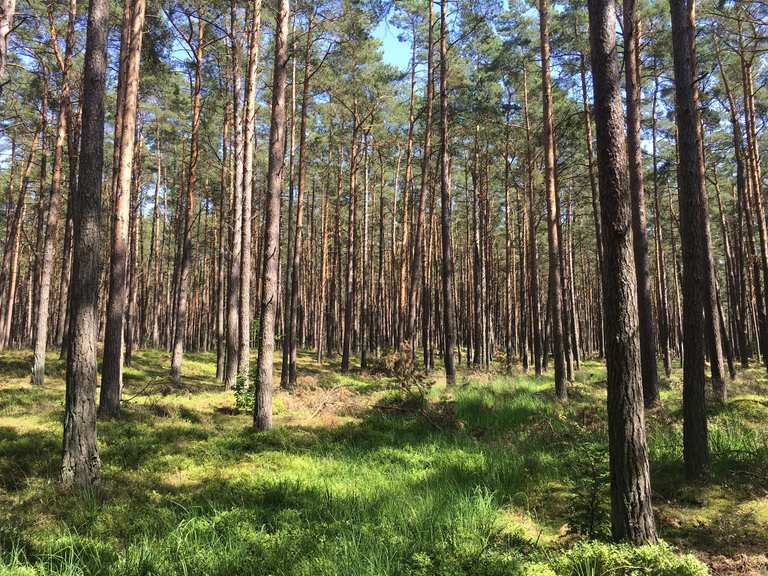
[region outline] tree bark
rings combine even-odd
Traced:
[[[269,145],[268,180],[264,234],[262,249],[264,253],[263,261],[258,366],[255,385],[254,426],[255,430],[269,430],[272,425],[272,398],[274,337],[276,310],[276,302],[278,295],[278,252],[280,217],[280,201],[284,156],[286,115],[285,102],[288,56],[288,34],[289,0],[279,0],[276,23],[271,121]]]
[[[642,372],[643,396],[646,408],[654,405],[658,401],[659,388],[656,358],[656,334],[654,330],[650,275],[648,265],[648,243],[641,143],[641,105],[639,29],[639,18],[637,14],[635,0],[624,0],[623,22],[627,120],[627,150],[629,165],[629,183],[632,200],[632,224],[635,268],[637,281],[637,294]]]
[[[74,204],[73,240],[74,244],[70,314],[69,349],[67,357],[66,386],[61,479],[65,487],[87,488],[99,482],[100,474],[100,462],[96,441],[96,411],[98,300],[100,272],[100,230],[104,119],[104,99],[107,63],[107,39],[109,24],[109,3],[105,0],[90,0],[88,19],[83,87],[81,149],[79,161],[78,193],[72,200]]]
[[[178,277],[178,290],[175,311],[175,326],[173,342],[170,375],[171,381],[178,386],[181,382],[181,370],[186,332],[189,284],[189,277],[193,254],[192,229],[194,221],[195,199],[195,191],[198,175],[199,135],[202,99],[202,83],[205,21],[198,15],[197,37],[194,49],[195,70],[192,100],[192,124],[190,142],[190,156],[186,189],[185,213],[181,238],[181,256]],[[188,43],[192,49],[193,41],[191,40],[192,30]]]
[[[129,10],[128,19],[123,21],[123,27],[129,27],[128,44],[125,48],[126,60],[120,64],[125,66],[123,92],[121,117],[122,121],[121,136],[119,143],[117,174],[117,184],[114,190],[114,217],[111,240],[111,252],[109,276],[109,287],[99,408],[99,415],[111,418],[119,413],[122,388],[124,333],[124,323],[128,301],[128,241],[134,155],[142,38],[145,10],[145,0],[134,0]]]
[[[441,0],[440,29],[440,102],[441,124],[441,149],[440,153],[441,171],[441,222],[442,256],[441,274],[442,288],[444,359],[447,387],[455,387],[456,375],[454,356],[456,326],[453,287],[454,264],[452,248],[451,227],[450,164],[448,116],[448,71],[447,52],[448,48],[447,35],[447,0]]]
[[[249,386],[250,374],[251,306],[252,250],[252,205],[253,173],[256,101],[256,89],[261,21],[261,0],[253,0],[251,7],[251,19],[249,33],[249,50],[245,113],[243,129],[244,151],[244,168],[242,185],[241,270],[239,296],[240,300],[239,331],[238,376],[245,386]]]
[[[549,259],[549,292],[551,311],[551,333],[553,348],[555,375],[555,390],[558,400],[563,401],[567,400],[567,391],[563,334],[562,278],[560,272],[560,236],[557,218],[558,210],[555,177],[555,162],[552,93],[550,75],[549,14],[549,0],[539,0],[541,57],[542,61],[542,101],[545,190],[547,203]]]
[[[677,169],[679,204],[680,233],[683,256],[683,332],[684,347],[683,368],[683,437],[685,469],[689,478],[702,476],[709,462],[705,398],[704,341],[705,257],[705,244],[700,214],[706,205],[706,192],[703,187],[699,109],[695,48],[694,0],[670,0],[672,28],[676,114],[679,161]]]
[[[615,23],[616,17],[614,0],[590,0],[589,5],[592,70],[595,102],[602,225],[605,236],[604,250],[603,293],[611,296],[602,302],[605,316],[611,493],[611,521],[614,540],[627,540],[635,544],[655,543],[657,539],[651,503],[651,488],[645,431],[640,343],[638,337],[638,315],[637,290],[633,257],[632,219],[633,201],[627,174],[627,157],[625,149],[620,79],[616,53]]]

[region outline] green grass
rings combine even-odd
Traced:
[[[215,382],[215,356],[203,353],[185,356],[183,390],[169,390],[166,383],[167,353],[142,350],[125,373],[126,402],[121,418],[97,424],[104,481],[94,493],[66,495],[56,485],[63,402],[62,368],[54,356],[49,357],[49,379],[41,389],[28,385],[28,352],[0,353],[0,576],[33,574],[198,575],[250,574],[297,575],[471,575],[704,574],[702,565],[680,552],[752,557],[768,548],[768,450],[766,397],[760,394],[766,380],[758,370],[745,373],[732,386],[732,400],[726,408],[711,410],[712,476],[706,484],[689,485],[682,479],[679,372],[663,390],[663,406],[648,414],[650,453],[660,534],[678,550],[663,546],[641,551],[587,541],[569,529],[583,512],[585,491],[605,449],[604,367],[592,361],[583,364],[566,405],[555,403],[551,376],[461,373],[462,386],[449,394],[438,372],[429,399],[440,419],[431,422],[398,400],[395,380],[368,373],[339,374],[334,363],[319,365],[307,355],[300,356],[299,387],[294,393],[275,392],[275,429],[261,434],[250,430],[250,415],[234,413],[234,397]],[[598,515],[606,510],[605,486],[595,482]]]

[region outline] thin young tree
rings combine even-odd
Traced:
[[[109,2],[105,0],[90,0],[88,19],[83,86],[81,146],[79,161],[79,183],[77,195],[71,200],[74,204],[72,286],[70,296],[70,323],[66,375],[66,388],[61,471],[61,481],[64,486],[86,488],[98,483],[100,476],[100,463],[96,440],[96,409],[98,309],[100,270],[100,232],[104,126],[104,100],[107,64],[107,40],[109,25]]]
[[[638,334],[638,305],[633,253],[632,198],[628,176],[622,108],[620,75],[617,60],[615,25],[615,0],[589,0],[591,53],[601,212],[604,244],[603,293],[611,296],[603,300],[606,337],[606,346],[612,536],[617,540],[627,540],[635,544],[654,543],[657,539],[652,508],[648,454],[646,445],[640,345]]]

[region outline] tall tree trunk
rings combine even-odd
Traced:
[[[76,12],[76,5],[74,10],[70,7],[69,20],[65,53],[63,57],[59,54],[57,41],[54,37],[55,52],[62,74],[62,83],[58,113],[57,129],[54,150],[54,159],[49,202],[44,231],[39,234],[45,238],[43,246],[39,288],[37,294],[36,323],[32,372],[32,384],[42,385],[45,373],[45,359],[48,337],[49,301],[55,255],[61,196],[61,183],[64,148],[67,132],[67,108],[70,96],[69,79],[72,52],[74,45],[74,31]],[[52,29],[54,29],[52,17],[49,13]]]
[[[549,0],[539,0],[541,57],[542,61],[542,101],[545,191],[547,204],[549,259],[549,294],[551,310],[551,329],[555,374],[555,389],[558,400],[563,401],[567,399],[567,391],[565,367],[563,320],[562,283],[560,268],[560,236],[557,218],[558,210],[555,177],[555,161],[552,94],[550,75],[549,14]]]
[[[251,20],[249,28],[249,50],[245,113],[243,129],[244,151],[244,163],[242,200],[241,257],[239,336],[238,369],[238,378],[247,386],[249,386],[251,325],[252,234],[252,205],[253,173],[257,77],[261,20],[261,0],[253,0],[251,7]]]
[[[444,359],[447,387],[454,387],[456,379],[456,372],[454,362],[454,353],[456,328],[453,286],[454,265],[452,248],[451,227],[450,163],[448,120],[448,71],[447,52],[448,48],[447,29],[447,0],[441,0],[440,29],[440,102],[441,124],[441,149],[440,153],[441,171],[441,223],[442,257],[441,275],[442,287]]]
[[[642,372],[643,396],[646,408],[654,405],[658,401],[659,390],[656,357],[656,334],[654,330],[650,275],[648,264],[648,248],[641,140],[641,130],[640,41],[639,18],[637,14],[635,0],[624,0],[623,21],[627,119],[627,150],[629,165],[629,183],[632,200],[632,224],[635,268],[637,281],[637,294]]]
[[[612,536],[617,540],[627,540],[635,544],[655,543],[657,539],[651,502],[650,476],[645,431],[640,343],[638,336],[638,307],[633,256],[633,199],[628,180],[620,83],[615,34],[615,0],[589,0],[591,52],[602,216],[602,226],[605,233],[603,283],[603,292],[608,295],[603,304],[606,323],[606,344]]]
[[[422,152],[418,211],[416,217],[416,225],[413,243],[413,257],[411,263],[410,273],[411,289],[409,293],[409,319],[407,332],[403,338],[410,341],[415,352],[414,340],[416,332],[418,303],[421,287],[424,262],[424,248],[425,202],[428,189],[429,169],[431,158],[431,134],[432,130],[434,89],[433,80],[433,4],[429,1],[427,19],[428,32],[427,51],[427,75],[425,95],[426,112]]]
[[[127,58],[120,64],[125,66],[125,72],[120,71],[124,79],[121,118],[122,124],[118,155],[117,180],[113,198],[114,218],[111,239],[111,254],[109,276],[109,287],[99,408],[99,415],[111,418],[119,413],[122,387],[124,332],[124,322],[128,300],[128,240],[136,128],[142,35],[145,12],[145,0],[134,0],[129,10],[128,19],[123,21],[123,28],[129,28],[128,44],[124,49]]]
[[[195,191],[198,175],[199,138],[202,98],[202,84],[205,20],[198,15],[197,37],[194,47],[195,72],[192,99],[192,122],[190,142],[190,156],[186,189],[185,213],[181,239],[181,256],[178,276],[178,291],[175,312],[175,326],[173,341],[170,376],[172,382],[178,386],[181,382],[181,369],[183,357],[187,318],[189,278],[193,255],[192,228],[194,221],[195,199]],[[191,49],[193,43],[190,30],[190,39],[188,43]]]
[[[353,128],[351,134],[349,170],[349,198],[347,248],[347,264],[344,306],[344,317],[341,370],[345,372],[350,369],[350,360],[354,328],[355,288],[356,284],[357,238],[356,230],[357,192],[357,171],[358,139],[360,124],[356,102],[352,112]]]
[[[706,204],[706,192],[703,186],[698,90],[696,75],[694,0],[670,0],[672,31],[679,161],[677,169],[680,229],[683,257],[683,332],[684,346],[683,369],[683,412],[684,418],[683,435],[685,470],[690,478],[702,476],[709,462],[705,400],[704,339],[704,308],[706,271],[704,251],[706,247],[700,215]]]
[[[302,85],[302,97],[300,117],[299,138],[298,185],[296,207],[295,234],[292,261],[290,268],[290,297],[288,303],[288,324],[286,337],[288,346],[288,371],[286,384],[289,389],[295,387],[297,374],[297,341],[296,332],[298,317],[303,244],[303,228],[306,162],[306,127],[310,96],[309,90],[311,77],[314,73],[311,67],[311,54],[313,42],[313,25],[314,11],[308,17],[304,55],[304,69]]]
[[[87,488],[99,482],[100,464],[96,442],[96,410],[98,303],[100,268],[100,231],[104,120],[104,99],[107,64],[107,40],[109,25],[109,3],[105,0],[90,0],[88,18],[83,87],[81,147],[79,162],[78,192],[74,199],[73,262],[70,313],[69,350],[67,357],[66,386],[61,477],[63,486]]]
[[[542,360],[543,350],[543,341],[541,331],[541,311],[539,301],[539,270],[535,220],[534,216],[537,212],[535,208],[534,177],[534,165],[528,102],[527,65],[523,66],[523,109],[526,138],[526,171],[527,201],[529,253],[529,276],[530,282],[529,293],[532,326],[531,335],[533,341],[534,369],[537,376],[541,375],[543,364]]]
[[[239,19],[236,0],[231,1],[231,55],[233,95],[233,116],[234,180],[232,184],[233,191],[231,200],[232,214],[232,228],[229,275],[227,293],[226,361],[224,381],[225,389],[230,389],[235,385],[238,373],[239,355],[239,320],[241,273],[243,186],[243,143],[240,62],[240,39],[236,29]]]
[[[652,109],[652,153],[653,175],[654,211],[654,235],[656,255],[658,316],[659,330],[659,342],[662,350],[663,364],[666,377],[669,378],[671,374],[670,341],[670,320],[665,255],[664,257],[663,229],[661,221],[661,213],[658,180],[657,127],[657,120],[656,116],[658,92],[658,75],[654,68],[654,87]]]
[[[288,58],[288,34],[289,0],[279,0],[276,23],[271,121],[269,145],[268,182],[265,210],[264,240],[262,246],[264,255],[262,276],[260,325],[257,380],[255,384],[254,425],[255,430],[266,430],[272,427],[272,397],[274,338],[276,311],[276,302],[278,295],[278,252],[280,217],[280,201],[284,154],[286,117],[285,98]]]
[[[225,318],[226,302],[226,250],[227,234],[226,217],[228,204],[227,199],[231,178],[231,174],[229,170],[230,156],[230,128],[231,120],[230,101],[228,97],[225,106],[224,121],[222,131],[222,162],[220,182],[219,214],[218,223],[218,250],[216,276],[216,347],[217,357],[216,380],[224,382],[226,355],[226,342],[225,338],[226,322]],[[228,83],[225,88],[225,94],[229,91]]]

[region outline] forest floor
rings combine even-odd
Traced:
[[[215,356],[203,353],[185,356],[183,390],[166,386],[167,353],[140,351],[125,372],[125,401],[121,417],[97,424],[103,483],[87,495],[63,495],[57,484],[64,396],[63,365],[51,354],[45,387],[29,385],[29,351],[0,353],[0,575],[87,574],[463,575],[701,574],[692,553],[718,575],[768,575],[768,380],[762,369],[744,370],[731,386],[728,406],[710,408],[711,473],[706,482],[693,484],[683,481],[679,368],[663,383],[662,404],[647,414],[655,509],[660,536],[676,550],[661,546],[639,559],[634,552],[601,544],[576,544],[589,532],[597,542],[607,529],[605,368],[596,362],[584,362],[565,405],[554,402],[551,377],[462,371],[458,387],[448,392],[439,372],[433,373],[425,402],[403,391],[392,377],[370,373],[340,374],[334,362],[319,365],[308,355],[300,355],[298,388],[290,393],[275,390],[273,431],[253,433],[250,414],[237,412],[233,395],[215,381]]]

